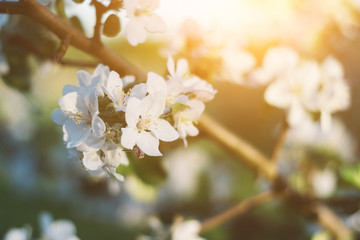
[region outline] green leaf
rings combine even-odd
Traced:
[[[346,168],[341,171],[341,175],[343,178],[343,179],[359,188],[360,188],[360,164],[356,165],[358,166],[348,167]]]
[[[72,26],[73,26],[77,29],[83,33],[84,33],[84,29],[81,22],[77,16],[74,16],[69,19]]]
[[[117,173],[124,176],[124,177],[128,175],[128,174],[132,172],[132,170],[131,165],[126,165],[120,164],[116,169],[116,173]]]
[[[183,111],[187,109],[189,109],[191,108],[187,105],[180,103],[176,103],[172,105],[171,106],[171,113],[174,114],[178,112]]]
[[[118,16],[114,14],[111,14],[106,20],[104,24],[103,30],[103,34],[108,37],[114,37],[119,34],[121,29],[120,20]]]

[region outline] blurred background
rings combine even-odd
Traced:
[[[270,188],[270,184],[257,173],[202,133],[198,137],[188,138],[189,146],[185,149],[181,140],[169,144],[161,144],[164,158],[133,159],[124,183],[107,177],[92,176],[84,169],[81,162],[70,159],[62,139],[62,129],[51,121],[51,112],[58,107],[57,102],[61,95],[64,84],[77,84],[76,73],[79,68],[92,72],[97,60],[70,46],[61,65],[51,61],[59,45],[59,40],[39,24],[22,16],[1,15],[0,97],[0,238],[11,228],[31,225],[35,236],[39,235],[38,217],[41,211],[47,210],[57,219],[69,219],[76,225],[78,237],[82,239],[135,239],[138,235],[149,231],[148,216],[157,216],[165,224],[170,224],[177,215],[203,220],[249,197]],[[335,114],[331,132],[323,134],[316,125],[289,133],[278,164],[282,174],[297,191],[317,197],[329,205],[360,238],[360,167],[359,163],[360,117],[360,70],[360,0],[268,0],[184,1],[167,0],[161,2],[157,12],[167,24],[167,32],[163,34],[151,34],[146,42],[135,47],[128,44],[122,31],[114,38],[102,37],[106,45],[145,72],[151,71],[166,76],[166,60],[169,53],[176,58],[185,57],[189,61],[192,72],[209,81],[218,91],[214,100],[206,104],[206,112],[235,134],[241,136],[267,156],[271,156],[286,112],[270,106],[264,100],[265,85],[253,85],[248,77],[251,72],[260,67],[267,50],[280,45],[291,47],[304,59],[313,59],[320,62],[327,56],[334,56],[341,62],[351,94],[351,105],[347,110]],[[291,206],[278,199],[274,199],[222,226],[202,235],[207,239],[316,239],[323,230],[314,222],[308,221]],[[95,22],[93,6],[89,6],[89,1],[77,3],[67,0],[63,2],[66,18],[76,16],[86,36],[92,36]],[[123,9],[119,14],[122,30],[127,21]],[[55,11],[60,11],[54,2],[41,2]]]

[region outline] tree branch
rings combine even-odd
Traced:
[[[236,217],[250,210],[254,207],[267,201],[273,198],[275,195],[274,193],[270,191],[271,192],[265,192],[255,196],[249,198],[244,200],[237,205],[203,222],[202,221],[202,226],[200,232],[201,233],[203,233],[209,230],[219,226],[224,223],[231,220]]]
[[[333,235],[338,237],[338,239],[352,239],[352,233],[327,206],[318,201],[307,196],[300,195],[293,190],[288,186],[287,182],[283,180],[271,160],[265,156],[247,142],[229,131],[205,114],[203,114],[199,122],[199,127],[208,134],[213,139],[217,141],[222,145],[233,152],[241,160],[253,167],[270,180],[274,186],[274,190],[282,194],[283,197],[291,203],[296,203],[304,208],[300,210],[307,210],[317,217],[318,222],[325,228],[331,231]]]
[[[143,81],[146,79],[146,75],[138,69],[104,45],[101,42],[95,41],[84,36],[82,32],[75,28],[58,16],[49,11],[49,9],[39,3],[35,0],[21,0],[18,2],[8,2],[0,1],[0,13],[17,14],[25,15],[39,22],[45,26],[62,40],[66,39],[68,35],[72,35],[69,44],[99,59],[103,63],[123,75],[134,75],[138,80]]]

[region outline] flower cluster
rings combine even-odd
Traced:
[[[63,91],[63,95],[59,100],[60,109],[56,109],[52,114],[52,118],[55,123],[63,127],[63,139],[68,149],[79,154],[84,166],[89,170],[96,171],[105,171],[120,180],[124,177],[115,171],[119,166],[129,164],[124,149],[133,150],[138,157],[142,157],[146,154],[150,156],[161,156],[159,149],[160,140],[170,142],[179,138],[183,139],[185,146],[187,145],[186,136],[196,136],[199,132],[195,125],[205,108],[204,102],[212,100],[216,92],[210,84],[196,76],[188,74],[188,64],[184,59],[180,59],[175,68],[175,63],[170,56],[168,62],[169,75],[166,79],[149,71],[146,83],[134,84],[134,78],[130,76],[120,78],[119,74],[100,64],[92,74],[82,70],[78,71],[78,78],[79,86],[65,85]]]
[[[43,212],[40,216],[39,223],[40,221],[40,226],[42,234],[41,233],[41,238],[37,238],[35,239],[48,240],[80,240],[76,235],[76,228],[72,222],[68,220],[61,219],[54,222],[51,215],[47,212]],[[31,227],[24,227],[22,228],[14,228],[9,230],[5,235],[4,240],[27,240],[31,239]]]
[[[265,83],[273,80],[269,85],[265,92],[264,98],[269,104],[279,108],[287,109],[287,120],[290,126],[296,126],[309,119],[311,115],[316,118],[319,116],[323,132],[329,131],[331,124],[331,115],[336,112],[342,110],[346,110],[350,105],[350,91],[345,79],[342,66],[338,60],[331,56],[327,57],[321,64],[313,60],[299,62],[296,53],[279,47],[276,54],[274,48],[264,59],[264,66],[257,73],[263,72],[261,81]],[[277,54],[281,55],[283,61],[265,61],[274,58]]]

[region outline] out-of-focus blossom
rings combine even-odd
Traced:
[[[31,232],[30,229],[26,228],[12,228],[14,229],[10,229],[6,234],[4,238],[4,240],[29,240],[31,236]]]
[[[333,194],[336,189],[337,182],[336,175],[332,170],[326,169],[324,170],[317,170],[313,171],[310,175],[312,188],[313,192],[316,196],[320,198],[324,198],[328,197],[332,194]]]
[[[45,212],[40,215],[40,225],[42,232],[42,238],[40,239],[47,240],[79,240],[79,239],[76,235],[76,230],[75,226],[71,221],[67,220],[61,220],[53,221],[52,217],[49,213]]]
[[[172,227],[172,240],[182,240],[186,239],[189,240],[203,240],[205,239],[198,236],[201,228],[201,225],[199,221],[195,220],[188,220],[186,221],[180,222],[176,222]]]
[[[266,53],[263,59],[263,65],[259,68],[255,70],[251,73],[249,77],[252,84],[264,85],[269,83],[270,81],[278,78],[292,71],[294,71],[295,67],[299,64],[299,57],[296,51],[291,48],[287,46],[278,46],[269,49]]]
[[[319,75],[317,81],[317,91],[313,92],[308,101],[307,106],[310,110],[320,112],[321,114],[321,126],[324,131],[329,131],[331,127],[331,115],[335,112],[347,109],[350,105],[350,91],[349,87],[346,82],[344,77],[343,68],[340,62],[335,58],[330,56],[324,60],[319,68]]]
[[[146,31],[153,33],[165,32],[166,28],[165,24],[160,16],[153,12],[159,7],[159,0],[125,0],[125,8],[127,15],[130,19],[125,28],[126,35],[127,39],[131,45],[135,46],[146,41],[147,35]]]
[[[287,112],[287,120],[291,127],[301,124],[308,116],[305,103],[307,103],[310,95],[315,91],[317,87],[316,83],[318,78],[318,67],[316,62],[310,61],[303,64],[299,67],[288,73],[280,77],[275,81],[270,84],[266,90],[264,95],[265,99],[269,104],[286,110]]]

